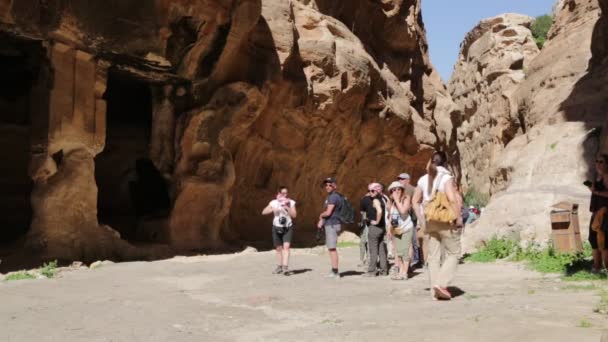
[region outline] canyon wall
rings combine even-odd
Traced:
[[[355,202],[372,179],[389,183],[401,171],[420,177],[432,149],[439,148],[455,153],[456,139],[452,122],[459,112],[429,61],[419,0],[365,1],[210,0],[193,2],[181,0],[86,2],[74,1],[52,2],[0,0],[0,32],[11,39],[0,41],[0,47],[32,56],[32,49],[20,49],[19,42],[31,42],[42,59],[32,91],[39,90],[47,100],[37,111],[24,110],[31,117],[30,174],[33,181],[31,226],[25,246],[48,259],[138,258],[154,252],[132,245],[124,241],[168,244],[175,250],[222,250],[239,241],[267,241],[271,222],[259,214],[281,184],[290,187],[299,209],[297,242],[312,241],[314,223],[325,196],[319,186],[322,177],[337,176],[340,190]]]
[[[592,177],[594,156],[598,149],[600,139],[599,128],[604,124],[606,103],[604,73],[590,62],[594,50],[594,60],[599,60],[604,42],[599,42],[602,30],[598,21],[600,10],[597,0],[570,0],[559,2],[556,8],[556,16],[547,41],[541,51],[520,70],[526,75],[515,84],[509,83],[503,91],[502,99],[487,101],[492,92],[484,92],[476,99],[463,99],[458,92],[453,92],[456,102],[466,111],[470,102],[489,107],[489,117],[481,121],[479,132],[487,132],[485,140],[490,146],[480,155],[485,171],[475,163],[463,162],[463,174],[471,175],[467,181],[468,185],[483,184],[479,188],[494,195],[481,218],[467,229],[464,241],[466,250],[473,249],[494,235],[505,236],[528,242],[533,241],[544,243],[550,238],[551,230],[549,215],[552,205],[562,201],[578,203],[582,237],[587,235],[589,192],[581,183]],[[459,126],[459,141],[466,142],[467,134],[476,135],[473,124]],[[500,118],[510,118],[510,126],[499,127]],[[457,85],[458,75],[454,76],[450,89]],[[504,140],[505,132],[510,139]]]

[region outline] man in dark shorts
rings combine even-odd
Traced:
[[[342,205],[342,197],[336,192],[337,184],[335,178],[330,177],[323,180],[322,185],[327,193],[328,194],[324,204],[324,211],[319,216],[319,221],[317,225],[318,229],[325,228],[326,246],[329,252],[331,266],[331,270],[327,277],[332,278],[339,279],[340,277],[338,269],[339,259],[337,249],[337,243],[338,235],[341,230],[341,222],[338,214]]]
[[[277,266],[273,272],[275,274],[287,274],[290,251],[290,245],[292,240],[294,228],[293,221],[297,214],[296,209],[296,202],[288,197],[288,189],[281,185],[275,199],[271,201],[262,212],[263,215],[274,214],[272,232],[273,244],[277,253]]]

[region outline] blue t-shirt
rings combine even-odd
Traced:
[[[332,225],[341,224],[338,213],[342,204],[342,200],[339,194],[334,191],[327,196],[325,203],[325,209],[330,204],[334,205],[333,211],[329,217],[325,218],[325,225]]]

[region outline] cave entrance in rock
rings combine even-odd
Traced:
[[[122,238],[134,242],[163,242],[162,229],[156,228],[168,214],[169,203],[168,188],[160,173],[149,158],[149,146],[151,130],[153,104],[150,84],[115,68],[110,68],[108,72],[107,90],[104,96],[107,104],[106,127],[106,141],[104,150],[96,157],[95,172],[98,189],[98,218],[100,223],[109,225],[120,233]]]
[[[32,120],[33,114],[49,96],[46,88],[47,96],[43,96],[38,92],[42,89],[38,86],[41,81],[41,67],[43,63],[48,63],[41,43],[37,41],[22,40],[1,34],[0,39],[0,244],[8,244],[16,241],[25,235],[29,229],[32,217],[32,210],[30,199],[33,183],[28,174],[28,168],[31,154],[32,130]]]

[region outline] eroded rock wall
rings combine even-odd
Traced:
[[[458,149],[461,157],[464,190],[471,189],[481,193],[491,193],[501,190],[492,182],[504,171],[495,167],[497,161],[505,147],[515,136],[523,133],[525,128],[521,117],[513,115],[513,92],[526,77],[526,72],[533,60],[539,52],[530,30],[533,18],[515,14],[506,14],[481,21],[465,38],[462,44],[458,60],[448,86],[452,98],[461,108],[462,117],[457,132]]]
[[[597,0],[571,0],[561,2],[557,8],[557,14],[547,42],[538,55],[527,65],[525,78],[512,92],[511,117],[520,118],[521,129],[516,135],[494,159],[493,168],[506,171],[490,178],[490,187],[497,192],[491,200],[480,220],[467,229],[464,241],[466,249],[474,248],[494,235],[508,236],[525,241],[547,242],[551,234],[549,214],[552,205],[562,201],[578,203],[582,235],[586,239],[588,220],[589,191],[581,183],[592,176],[594,156],[598,149],[599,134],[595,128],[602,125],[605,119],[606,97],[602,92],[605,83],[594,81],[595,70],[588,68],[592,50],[592,35],[600,14],[600,10]]]
[[[18,37],[32,36],[47,42],[54,83],[50,84],[48,118],[39,154],[32,158],[32,176],[35,181],[33,222],[28,242],[51,257],[74,259],[79,256],[98,257],[137,253],[97,220],[96,185],[92,176],[93,158],[106,147],[106,94],[108,72],[149,84],[153,101],[148,155],[170,184],[172,203],[170,216],[162,223],[169,243],[178,250],[219,249],[239,239],[266,241],[270,220],[259,215],[280,184],[289,186],[299,204],[300,240],[310,238],[324,195],[319,187],[319,180],[330,175],[338,177],[339,189],[355,201],[372,179],[390,183],[399,172],[408,171],[417,178],[434,147],[456,151],[452,121],[458,111],[428,59],[426,41],[420,14],[420,1],[343,1],[217,0],[114,1],[100,5],[75,1],[49,2],[4,0],[0,2],[1,29]],[[71,197],[81,202],[81,208],[60,217],[55,212],[70,209]]]
[[[250,35],[248,53],[256,57],[256,72],[265,72],[256,80],[265,80],[258,96],[248,97],[246,102],[232,101],[235,107],[247,107],[247,119],[231,120],[220,133],[218,142],[207,136],[200,136],[193,142],[189,141],[181,148],[204,151],[190,160],[198,165],[197,174],[219,167],[217,179],[229,180],[219,193],[232,191],[226,202],[230,206],[229,217],[202,224],[205,231],[214,231],[217,237],[205,243],[213,245],[224,235],[231,236],[237,235],[247,240],[264,240],[269,220],[258,214],[273,196],[279,184],[288,186],[299,205],[300,238],[310,238],[314,230],[313,225],[324,196],[318,181],[330,174],[339,179],[339,189],[354,200],[361,195],[366,183],[375,179],[389,183],[403,168],[419,176],[432,148],[449,146],[452,129],[449,113],[455,109],[427,58],[423,27],[414,25],[408,28],[410,34],[394,33],[405,46],[395,46],[393,53],[410,60],[407,68],[395,65],[393,70],[384,59],[385,47],[375,50],[365,42],[375,40],[364,32],[358,33],[352,12],[369,13],[380,22],[380,17],[406,25],[410,17],[419,15],[418,3],[402,8],[389,18],[378,4],[371,5],[367,2],[343,3],[340,9],[330,8],[321,2],[298,2],[262,1],[262,16]],[[202,113],[195,114],[187,129],[218,131],[215,121],[203,119],[207,115],[215,116],[228,111],[229,105],[213,105],[214,101],[221,103],[229,102],[233,95],[223,98],[221,87],[209,105],[204,106]],[[191,210],[179,210],[173,212],[172,231],[192,230],[192,225],[180,218],[190,215]],[[196,196],[206,190],[195,184],[183,196]],[[208,197],[207,201],[215,203],[218,198]],[[381,36],[384,31],[374,31],[375,35]],[[237,175],[232,183],[232,172]]]

